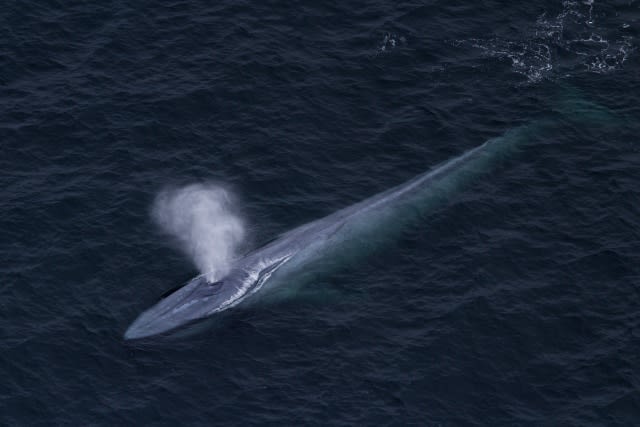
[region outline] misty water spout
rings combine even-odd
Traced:
[[[229,267],[236,254],[236,250],[245,237],[245,230],[243,222],[235,210],[232,195],[226,188],[210,183],[198,183],[179,188],[172,188],[161,191],[153,204],[152,215],[156,223],[166,232],[175,238],[180,247],[192,260],[200,272],[206,275],[207,279],[212,281],[228,273]]]

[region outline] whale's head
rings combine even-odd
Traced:
[[[195,278],[179,289],[166,295],[155,305],[143,312],[130,326],[124,334],[124,338],[128,340],[145,338],[157,335],[170,333],[178,328],[188,325],[234,305],[243,295],[243,280],[235,276],[230,275],[218,281],[210,281],[203,275]]]
[[[156,304],[141,314],[131,325],[124,334],[124,338],[128,340],[147,338],[152,336],[169,333],[177,329],[225,310],[236,305],[260,289],[263,285],[279,267],[286,263],[291,256],[287,255],[267,260],[262,259],[254,264],[250,269],[236,269],[219,281],[209,281],[205,275],[198,276],[179,289],[166,295]]]

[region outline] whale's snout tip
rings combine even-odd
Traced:
[[[129,341],[144,338],[150,335],[144,333],[136,326],[136,322],[135,322],[131,325],[130,325],[124,333],[123,338],[125,341]]]

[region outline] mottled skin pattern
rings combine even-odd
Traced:
[[[366,246],[365,240],[373,236],[391,232],[418,215],[437,205],[451,194],[461,189],[490,169],[492,165],[515,147],[537,135],[549,124],[545,121],[539,121],[510,130],[505,135],[490,140],[402,184],[338,211],[328,216],[293,229],[265,246],[250,253],[235,262],[228,275],[219,281],[210,282],[203,276],[199,276],[140,315],[125,333],[125,339],[137,339],[165,333],[197,320],[202,319],[237,305],[255,295],[265,293],[284,277],[300,271],[315,260],[334,255],[344,256],[346,252],[357,250],[357,245]]]

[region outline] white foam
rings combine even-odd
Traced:
[[[211,281],[216,280],[228,273],[231,263],[236,255],[236,250],[245,237],[245,227],[234,206],[232,194],[222,186],[210,183],[198,183],[179,188],[165,189],[158,194],[153,205],[152,214],[153,218],[164,231],[173,236],[198,269]]]
[[[403,36],[399,36],[394,33],[390,33],[386,32],[384,36],[382,41],[377,50],[378,55],[394,49],[398,46],[406,43],[406,38]]]
[[[566,76],[583,71],[606,73],[620,69],[635,49],[632,35],[614,34],[599,25],[594,16],[594,8],[597,6],[595,0],[573,1],[564,0],[562,4],[562,9],[557,15],[549,17],[546,13],[541,14],[532,26],[524,31],[521,38],[509,40],[499,38],[458,40],[453,43],[459,45],[468,45],[482,50],[485,56],[510,60],[513,71],[527,77],[528,82],[534,83],[551,76]],[[578,58],[576,63],[562,64],[557,58],[559,52],[572,53]]]

